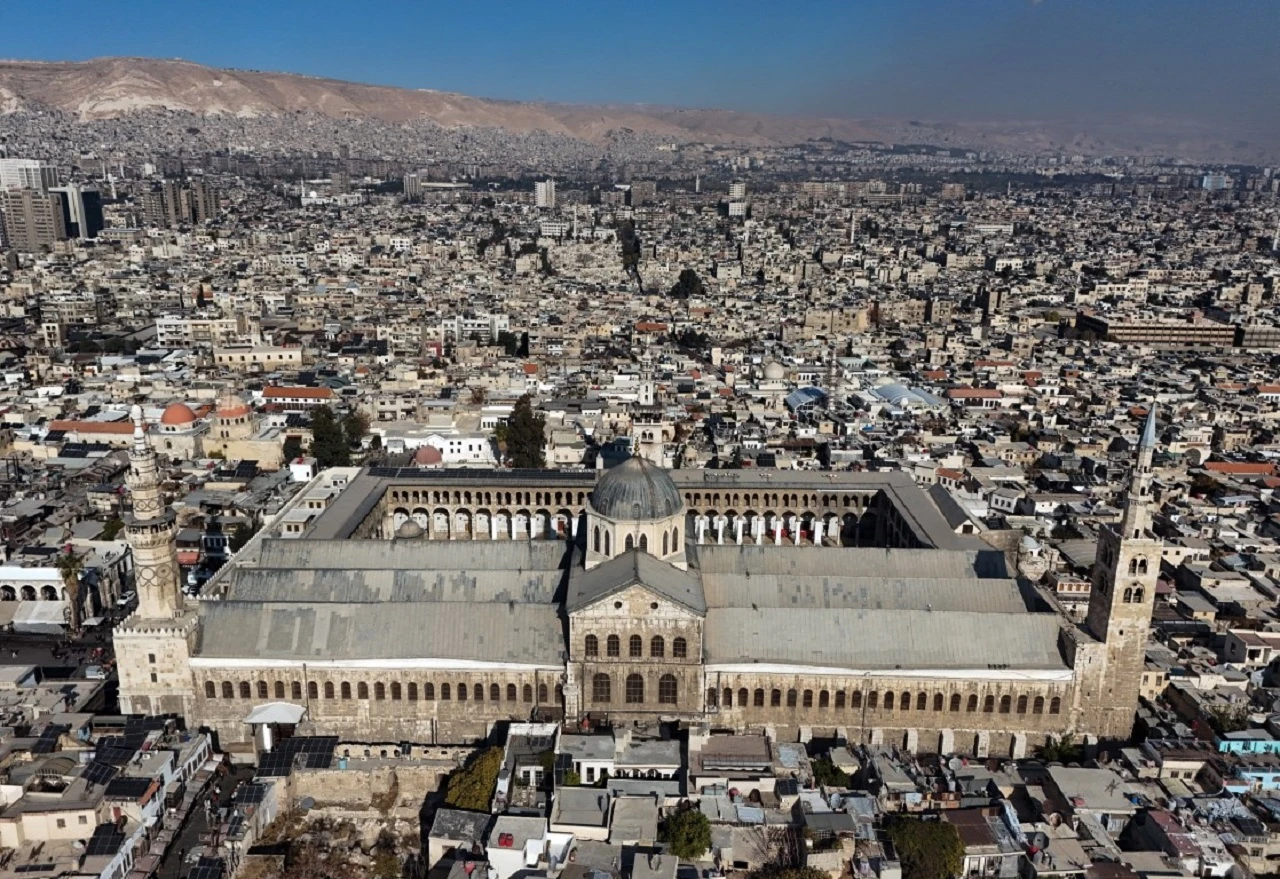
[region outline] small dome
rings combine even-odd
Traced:
[[[785,376],[785,368],[774,360],[764,366],[764,378],[767,380],[782,380]]]
[[[238,395],[229,392],[221,397],[217,404],[217,416],[222,419],[237,418],[247,416],[250,412],[250,408]]]
[[[421,538],[424,532],[422,527],[414,520],[410,518],[400,525],[396,532],[396,538]]]
[[[443,459],[441,452],[433,446],[425,445],[415,451],[413,457],[413,463],[417,466],[432,466],[441,464]]]
[[[185,426],[194,423],[197,419],[195,412],[184,403],[177,402],[168,406],[164,411],[160,420],[160,425],[173,426]]]
[[[632,457],[609,470],[599,479],[592,494],[591,507],[600,515],[616,521],[647,521],[667,518],[678,513],[683,505],[679,491],[666,471],[643,458]]]

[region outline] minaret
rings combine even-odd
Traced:
[[[156,454],[147,439],[141,406],[134,405],[131,411],[134,427],[133,443],[129,451],[129,471],[126,479],[132,502],[132,512],[126,522],[127,539],[132,549],[138,598],[137,616],[145,620],[174,619],[181,612],[182,605],[176,549],[175,515],[165,503],[160,488]]]
[[[1087,616],[1087,630],[1102,644],[1101,661],[1080,683],[1084,731],[1112,738],[1127,738],[1132,731],[1161,561],[1162,542],[1150,532],[1153,475],[1152,464],[1157,439],[1155,410],[1152,404],[1143,429],[1121,519],[1116,525],[1100,529]]]

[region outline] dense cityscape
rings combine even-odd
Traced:
[[[1280,309],[1280,168],[1151,154],[1026,150],[936,139],[904,123],[899,143],[821,138],[788,145],[686,140],[622,128],[595,142],[568,133],[349,118],[199,114],[147,108],[91,120],[53,108],[0,115],[0,537],[0,706],[0,877],[297,877],[624,879],[830,879],[1244,877],[1280,874]]]

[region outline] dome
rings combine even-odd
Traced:
[[[217,416],[222,419],[229,419],[247,416],[250,412],[249,406],[237,395],[233,393],[227,393],[218,400],[217,407]]]
[[[424,530],[417,522],[410,518],[403,522],[396,531],[395,537],[399,538],[418,538],[422,537]]]
[[[780,380],[785,378],[785,370],[783,366],[775,361],[772,361],[764,366],[764,378],[767,380]]]
[[[679,491],[666,471],[643,458],[632,457],[609,470],[598,480],[592,495],[591,506],[597,513],[612,520],[639,521],[664,519],[677,514],[683,505]]]
[[[425,445],[415,451],[413,457],[413,463],[417,466],[431,466],[441,464],[443,459],[441,452],[433,446]]]
[[[171,426],[185,426],[194,423],[197,419],[195,412],[184,403],[177,402],[168,406],[163,413],[160,420],[160,425]]]

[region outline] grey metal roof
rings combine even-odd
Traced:
[[[563,570],[428,570],[243,569],[235,573],[228,590],[228,600],[242,601],[332,603],[395,602],[489,602],[552,603],[565,575]]]
[[[602,599],[632,585],[639,585],[698,614],[706,613],[706,604],[699,578],[691,572],[683,571],[640,550],[630,550],[588,571],[576,566],[570,570],[567,610],[572,612]]]
[[[427,658],[560,665],[564,659],[562,624],[554,605],[449,602],[435,603],[403,602],[305,605],[262,602],[226,601],[201,605],[202,636],[197,655],[208,658],[248,658],[310,660],[377,660]]]
[[[616,521],[620,520],[647,521],[666,518],[677,514],[683,505],[682,497],[666,470],[642,458],[632,457],[610,469],[597,481],[591,496],[591,507],[602,515]]]
[[[1002,614],[908,610],[837,610],[802,608],[761,612],[746,608],[714,608],[708,611],[705,629],[705,646],[708,663],[772,663],[872,669],[982,669],[996,664],[1014,669],[1061,669],[1067,667],[1057,648],[1060,622],[1055,614]]]
[[[548,571],[568,566],[567,543],[558,540],[504,541],[392,541],[370,540],[271,539],[263,541],[258,568],[357,570],[371,569],[430,570]]]
[[[914,578],[848,577],[833,574],[824,576],[703,574],[703,587],[708,607],[770,608],[857,609],[964,611],[987,613],[1026,613],[1027,607],[1016,581],[949,578],[927,579]]]
[[[935,579],[1009,578],[1010,574],[1003,553],[994,549],[980,550],[963,549],[955,550],[927,549],[748,546],[695,544],[697,567],[704,573],[771,574],[793,576],[815,576],[841,574],[871,578]]]

